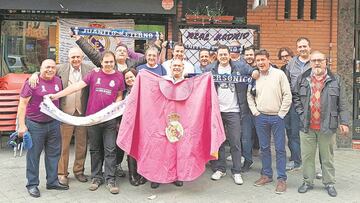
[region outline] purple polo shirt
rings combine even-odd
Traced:
[[[40,77],[39,78],[39,83],[35,88],[31,88],[27,79],[25,82],[20,94],[20,97],[24,98],[31,97],[27,106],[26,111],[26,118],[36,122],[42,122],[40,123],[52,121],[53,119],[40,111],[40,104],[43,100],[43,96],[49,94],[54,94],[62,90],[62,83],[60,78],[56,76],[53,79],[49,80],[45,80]],[[59,100],[55,100],[52,102],[56,105],[55,106],[59,107]]]
[[[95,113],[115,102],[119,91],[124,91],[125,87],[123,74],[116,70],[113,74],[105,74],[102,70],[94,69],[83,78],[83,80],[89,87],[89,97],[87,105],[86,115],[90,115]]]

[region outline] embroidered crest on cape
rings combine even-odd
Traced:
[[[180,122],[179,123],[180,117],[179,115],[175,113],[172,113],[168,115],[168,124],[165,130],[165,133],[170,143],[174,143],[179,141],[184,134],[184,130]]]

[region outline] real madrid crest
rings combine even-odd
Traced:
[[[179,115],[175,113],[172,113],[168,115],[168,124],[165,130],[165,133],[170,143],[174,143],[179,141],[183,136],[184,134],[184,130],[180,122],[180,117]]]
[[[90,35],[92,36],[86,36],[87,40],[92,47],[100,52],[104,52],[104,51],[109,49],[110,45],[110,41],[109,37],[101,36],[96,36]],[[93,22],[89,23],[89,27],[94,28],[106,28],[105,24],[98,22],[94,21],[96,22]]]
[[[115,85],[115,81],[113,80],[112,79],[109,83],[110,88],[111,87],[114,87]]]

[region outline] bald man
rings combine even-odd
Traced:
[[[57,93],[62,90],[62,86],[60,78],[55,76],[56,72],[55,62],[50,59],[46,59],[41,63],[39,82],[35,87],[31,87],[26,81],[21,91],[17,115],[18,121],[18,133],[21,138],[27,130],[31,135],[33,146],[28,150],[26,158],[26,168],[27,188],[29,195],[36,198],[41,196],[38,188],[39,184],[39,168],[40,156],[44,148],[46,154],[44,155],[46,172],[46,189],[67,190],[68,186],[63,185],[58,181],[57,170],[61,149],[61,143],[60,126],[59,122],[41,112],[39,106],[43,99],[44,95]],[[59,100],[54,100],[53,103],[59,108]]]
[[[61,157],[58,166],[58,170],[59,182],[65,185],[68,185],[68,181],[69,149],[71,140],[73,135],[75,138],[75,158],[73,168],[73,172],[76,179],[81,182],[87,182],[87,178],[84,174],[84,165],[86,157],[87,145],[87,132],[86,127],[80,126],[74,126],[63,123],[60,126],[62,138],[62,146]],[[57,75],[61,77],[62,83],[64,88],[81,80],[87,73],[91,71],[94,67],[83,63],[84,54],[81,49],[77,47],[69,48],[68,57],[68,63],[57,65]],[[61,110],[70,115],[77,116],[81,116],[85,115],[85,112],[88,95],[88,89],[85,88],[82,90],[64,97],[60,101],[60,106]]]

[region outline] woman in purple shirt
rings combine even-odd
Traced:
[[[114,53],[110,51],[105,51],[101,61],[101,69],[94,69],[83,78],[83,80],[70,86],[58,93],[50,96],[51,99],[57,99],[66,96],[87,86],[89,86],[89,97],[87,105],[86,114],[87,116],[95,113],[107,107],[112,103],[123,99],[123,92],[125,89],[123,74],[118,71],[115,64],[115,57]],[[116,194],[120,191],[116,185],[115,177],[116,161],[116,119],[112,119],[112,120],[92,126],[88,127],[88,134],[90,146],[91,164],[91,176],[92,180],[89,189],[92,191],[97,190],[100,185],[104,183],[103,177],[105,178],[107,187],[112,194]],[[103,162],[104,160],[105,172],[104,177],[102,171]]]

